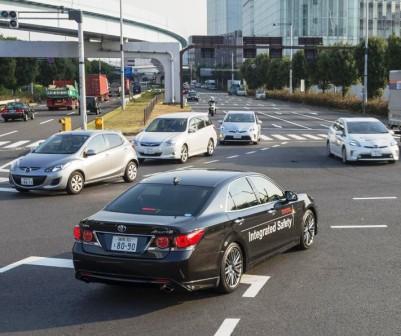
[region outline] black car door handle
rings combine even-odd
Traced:
[[[240,225],[242,225],[244,222],[244,218],[238,218],[234,220],[234,223]]]

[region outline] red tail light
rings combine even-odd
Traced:
[[[192,232],[188,234],[176,236],[174,241],[177,248],[185,248],[196,245],[199,243],[203,236],[205,232],[203,229],[201,229]]]
[[[90,230],[83,230],[83,231],[82,235],[83,241],[88,242],[92,242],[94,238],[93,232]]]
[[[17,114],[18,113],[21,113],[25,111],[22,109],[16,109]]]
[[[80,241],[81,241],[81,230],[79,225],[75,225],[74,228],[73,233],[75,240]]]
[[[164,249],[169,247],[170,245],[170,241],[169,237],[161,236],[157,237],[156,236],[155,242],[156,246],[161,249]]]
[[[3,107],[0,112],[1,113],[7,112],[7,108],[5,107]]]

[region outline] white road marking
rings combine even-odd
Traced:
[[[250,286],[245,292],[242,296],[243,297],[255,297],[267,282],[270,278],[270,276],[263,276],[255,275],[243,274],[243,275],[240,282],[244,284],[249,284]]]
[[[71,115],[75,113],[74,111],[67,113],[67,115]]]
[[[327,138],[327,134],[318,134],[316,135],[326,139]]]
[[[387,197],[357,197],[351,198],[354,200],[394,200],[398,198],[395,196],[389,196]]]
[[[298,124],[284,119],[278,117],[265,113],[258,111],[260,112],[256,112],[258,113],[271,118],[286,122],[287,123],[300,127],[306,129],[310,130],[312,129],[303,125]]]
[[[285,145],[289,143],[287,142],[282,142],[281,145]]]
[[[250,109],[250,108],[246,106],[243,107],[248,110]]]
[[[339,226],[331,226],[332,229],[347,229],[352,228],[350,229],[363,228],[386,228],[389,226],[385,225],[343,225]]]
[[[331,127],[324,124],[320,124],[320,126],[322,126],[326,128],[330,128]]]
[[[247,152],[244,154],[249,155],[256,153],[256,151],[249,151],[251,152]]]
[[[282,115],[282,113],[280,112],[273,112],[277,115]]]
[[[272,108],[275,110],[279,110],[279,108],[275,107]]]
[[[12,188],[0,188],[0,192],[6,192],[17,193],[18,191],[16,189]]]
[[[38,145],[44,141],[45,140],[39,140],[37,141],[32,143],[26,146],[26,147],[31,148],[37,147]]]
[[[204,164],[209,164],[217,162],[219,162],[219,160],[211,160],[213,161],[204,162]]]
[[[295,112],[290,112],[293,114],[294,114],[308,118],[317,120],[324,121],[330,123],[334,123],[334,121],[321,118],[303,114]]]
[[[18,158],[15,159],[1,166],[0,169],[3,169],[8,166],[11,166],[14,162],[18,160]]]
[[[8,178],[0,177],[0,183],[7,182],[8,182],[9,179]]]
[[[13,131],[6,133],[0,135],[0,137],[1,137],[12,134],[19,132],[16,130],[14,131]]]
[[[11,141],[0,141],[0,147],[10,142]]]
[[[282,128],[282,126],[276,124],[272,124],[273,127],[278,128]]]
[[[262,140],[271,141],[273,141],[273,139],[267,136],[263,135],[260,136]]]
[[[280,145],[273,145],[272,148],[276,148],[281,146]]]
[[[225,158],[230,159],[231,159],[239,157],[239,155],[235,155],[231,156]]]
[[[288,138],[278,134],[272,134],[271,136],[279,140],[284,140],[282,141],[286,140],[290,140]]]
[[[21,147],[23,145],[30,142],[30,140],[22,140],[11,144],[4,147],[2,148],[6,148],[9,149]]]
[[[55,119],[51,119],[44,121],[40,123],[41,125],[44,124],[48,123],[54,120]]]
[[[322,139],[318,137],[313,135],[307,134],[302,134],[302,136],[303,136],[310,139],[315,140],[320,140]]]
[[[269,148],[264,148],[260,149],[260,151],[265,151],[271,149]]]
[[[304,140],[306,139],[298,135],[292,134],[287,134],[288,137],[298,140]]]
[[[234,330],[240,320],[241,319],[233,318],[226,318],[221,325],[217,331],[214,335],[215,336],[230,336]]]
[[[69,268],[73,268],[73,264],[72,259],[49,258],[32,256],[27,258],[26,258],[6,266],[0,269],[0,273],[3,273],[15,268],[21,265],[26,265],[45,266],[50,267]]]
[[[176,171],[187,170],[185,169],[193,168],[193,167],[191,164],[190,166],[186,166],[181,168],[176,169]]]

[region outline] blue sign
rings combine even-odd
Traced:
[[[132,79],[133,77],[133,71],[132,67],[125,67],[124,70],[124,74],[126,78]]]

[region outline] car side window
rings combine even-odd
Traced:
[[[87,148],[87,150],[92,150],[97,154],[102,152],[106,150],[107,149],[107,145],[103,135],[99,134],[101,135],[96,135],[94,138],[89,141]]]
[[[190,132],[195,133],[197,131],[198,131],[199,120],[198,118],[195,118],[191,119],[189,126],[189,130]]]
[[[212,125],[212,120],[211,122],[210,118],[205,118],[205,123],[206,127],[207,127]]]
[[[197,129],[199,130],[205,127],[205,121],[202,119],[198,119]]]
[[[228,209],[230,211],[246,209],[259,204],[255,194],[248,181],[246,178],[241,178],[231,183],[229,188],[227,197]]]
[[[250,179],[253,185],[258,198],[259,202],[263,204],[273,202],[281,199],[285,196],[282,190],[272,182],[263,177],[257,176],[251,176]]]
[[[109,149],[117,147],[123,144],[123,141],[121,137],[117,134],[106,134],[105,136],[108,143],[108,147]]]

